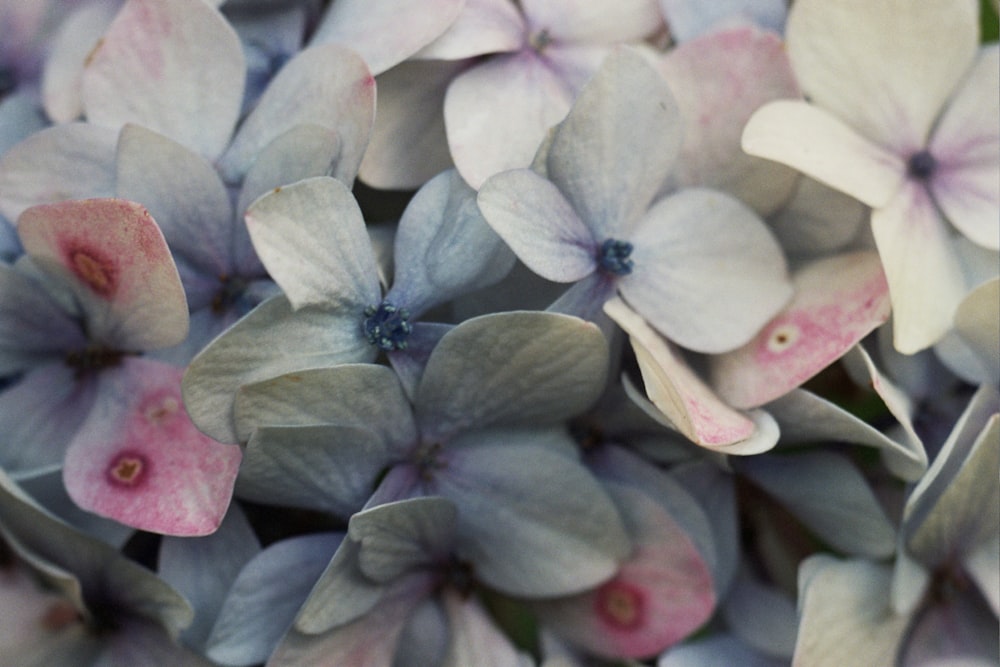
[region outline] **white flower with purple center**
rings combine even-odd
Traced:
[[[966,292],[962,263],[952,247],[956,232],[992,251],[1000,249],[1000,132],[996,122],[1000,107],[996,93],[1000,79],[997,45],[978,47],[978,4],[972,0],[910,3],[858,0],[834,3],[808,0],[793,5],[787,32],[789,53],[807,101],[778,101],[764,107],[748,122],[742,142],[746,152],[786,163],[872,207],[871,227],[887,277],[893,308],[896,349],[909,355],[936,343],[951,328],[954,311]]]

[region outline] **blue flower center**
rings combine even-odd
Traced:
[[[408,311],[397,307],[386,301],[376,306],[370,306],[364,310],[365,318],[362,326],[368,342],[384,351],[403,350],[407,348],[407,339],[413,328],[408,321],[409,315]]]
[[[600,268],[606,272],[619,276],[631,274],[634,264],[630,256],[634,246],[629,242],[609,238],[602,243],[597,259]]]
[[[925,181],[929,179],[936,170],[938,164],[936,159],[928,150],[924,149],[911,155],[907,164],[907,172],[910,177],[917,180]]]

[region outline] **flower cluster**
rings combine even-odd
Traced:
[[[1000,52],[995,40],[998,4],[973,0],[597,0],[0,0],[0,663],[22,667],[98,665],[581,667],[592,665],[996,665],[1000,656]]]

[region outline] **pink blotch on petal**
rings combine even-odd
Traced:
[[[107,299],[112,299],[117,291],[119,274],[118,265],[115,261],[109,258],[98,248],[70,243],[66,243],[62,249],[65,264],[77,278],[98,295]]]
[[[645,596],[643,591],[638,587],[616,578],[600,587],[596,593],[594,603],[596,614],[607,627],[625,630],[633,630],[643,625],[645,620]]]
[[[723,399],[738,408],[751,408],[762,405],[791,391],[841,357],[865,336],[888,319],[891,310],[886,280],[876,253],[864,252],[838,256],[814,262],[797,273],[793,279],[797,291],[793,300],[746,347],[711,358],[711,374],[714,387]]]
[[[146,359],[129,359],[119,372],[109,372],[102,378],[101,393],[97,406],[70,446],[64,468],[64,477],[68,491],[76,503],[85,509],[140,529],[166,534],[188,536],[209,534],[217,528],[227,509],[241,458],[239,447],[218,443],[197,430],[184,409],[180,391],[182,369]]]

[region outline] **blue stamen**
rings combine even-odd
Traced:
[[[412,326],[408,322],[409,314],[407,310],[398,308],[386,300],[377,306],[370,306],[363,311],[366,317],[363,323],[363,329],[368,342],[384,351],[403,350],[407,348],[407,339],[412,330]]]
[[[601,269],[609,273],[620,276],[630,274],[633,268],[634,263],[630,256],[634,246],[629,242],[609,238],[603,242],[597,259]]]
[[[925,149],[911,155],[907,164],[907,172],[910,177],[919,180],[926,180],[930,178],[936,170],[937,166],[937,159],[927,150]]]

